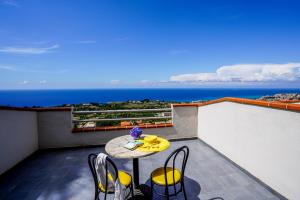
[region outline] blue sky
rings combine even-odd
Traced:
[[[75,1],[65,0],[51,0],[46,1],[32,0],[0,0],[0,89],[74,88],[133,87],[289,87],[300,88],[300,1],[218,1],[134,0],[104,0],[94,1],[79,0]]]

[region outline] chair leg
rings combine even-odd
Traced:
[[[154,185],[152,179],[152,177],[150,177],[151,183],[151,199],[153,199],[153,195],[154,191],[153,191],[154,189]]]
[[[97,200],[98,200],[98,198],[99,194],[97,188],[95,191],[95,195],[94,199]]]
[[[165,193],[167,200],[169,200],[169,189],[168,191],[169,187],[168,189],[168,184],[166,184],[165,189]]]
[[[107,195],[107,191],[106,191],[104,196],[104,200],[106,200]]]
[[[131,193],[132,200],[134,200],[134,192],[133,183],[131,181],[131,187],[130,185],[131,189],[130,187]]]
[[[187,200],[187,197],[185,189],[184,181],[183,179],[181,183],[182,185],[183,192],[184,194],[185,200]]]

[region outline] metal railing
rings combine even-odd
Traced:
[[[116,110],[102,110],[82,111],[74,111],[72,112],[73,116],[73,123],[75,124],[89,122],[99,122],[120,121],[125,121],[146,120],[171,120],[172,118],[172,109],[170,108],[162,108],[160,109],[136,109]],[[132,115],[134,113],[152,113],[153,116],[132,117],[125,117],[107,118],[103,118],[106,116],[100,116],[103,114],[115,114],[117,113],[128,113],[128,115]],[[95,114],[93,115],[100,114],[96,117],[88,118],[83,119],[82,120],[80,116],[85,115],[92,115],[90,114]],[[164,113],[164,115],[158,116],[158,113]],[[80,119],[75,119],[74,116],[79,116]],[[169,116],[164,116],[166,114]]]
[[[164,108],[160,109],[135,109],[119,110],[102,110],[86,111],[73,111],[73,114],[84,114],[101,113],[120,113],[137,112],[162,112],[167,111],[171,112],[173,110],[170,108]]]

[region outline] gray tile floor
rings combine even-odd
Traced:
[[[77,200],[86,200],[93,199],[94,191],[94,185],[90,171],[87,162],[88,153],[95,153],[104,152],[104,148],[98,148],[88,148],[64,150],[55,150],[40,152],[23,162],[0,179],[0,199],[11,200],[21,199],[56,200],[64,200],[68,199]],[[175,149],[180,146],[185,145],[189,146],[190,150],[190,156],[187,165],[185,177],[185,182],[188,198],[192,200],[205,200],[216,197],[221,197],[226,200],[274,200],[279,198],[270,192],[261,185],[232,164],[202,142],[198,140],[189,140],[185,141],[173,142],[169,150],[141,159],[140,160],[140,182],[149,184],[149,175],[153,169],[162,166],[167,156]],[[120,160],[114,159],[119,169],[131,171],[132,167],[132,160]],[[183,195],[179,195],[176,199],[183,199]],[[161,199],[156,196],[155,199]]]

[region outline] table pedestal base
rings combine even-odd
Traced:
[[[151,200],[151,189],[148,185],[142,184],[137,188],[134,188],[134,200]],[[130,195],[128,199],[130,200],[132,199]]]
[[[139,181],[139,162],[138,158],[134,158],[133,161],[133,174],[134,192],[134,198],[140,200],[138,199],[149,200],[147,199],[151,200],[151,189],[148,185],[142,184],[140,186]],[[131,199],[131,198],[132,197],[128,198]]]

